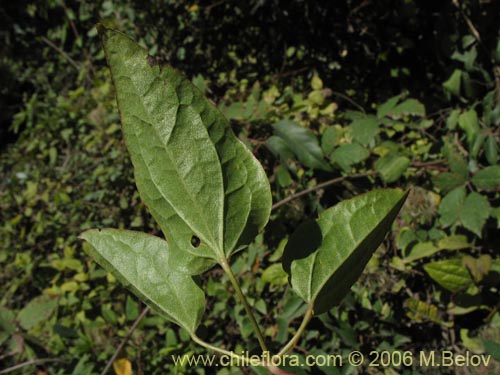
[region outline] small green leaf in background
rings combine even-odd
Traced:
[[[337,144],[338,140],[338,136],[336,127],[331,126],[326,129],[326,130],[323,134],[321,140],[321,145],[323,152],[327,155],[329,155],[334,149]]]
[[[386,190],[376,190],[339,203],[333,207],[323,211],[317,221],[311,221],[301,224],[290,238],[285,248],[283,256],[283,268],[290,276],[290,282],[295,292],[307,302],[314,305],[314,314],[320,314],[327,311],[333,306],[339,303],[362,272],[374,252],[381,243],[407,197],[407,193],[397,189]]]
[[[346,172],[350,172],[352,166],[361,162],[365,160],[369,157],[369,151],[363,146],[357,143],[351,143],[349,144],[344,144],[337,148],[331,155],[331,161],[337,164]]]
[[[491,354],[493,358],[494,358],[498,361],[500,361],[500,343],[488,340],[483,342],[484,348],[485,349],[487,353]]]
[[[139,232],[113,229],[104,229],[102,230],[90,230],[81,234],[81,238],[89,242],[90,246],[83,247],[101,266],[111,273],[135,294],[150,305],[153,309],[169,320],[178,324],[191,333],[195,331],[200,322],[201,317],[205,308],[205,294],[195,282],[191,276],[181,273],[172,266],[172,260],[175,256],[169,248],[166,241],[154,236]]]
[[[486,221],[490,214],[490,207],[488,199],[484,196],[475,192],[470,193],[465,200],[461,216],[461,220],[464,227],[470,230],[474,233],[481,237],[481,231]]]
[[[262,275],[262,279],[263,281],[272,285],[279,286],[286,285],[288,282],[288,274],[284,271],[281,263],[277,263],[271,265],[265,269]]]
[[[417,244],[413,247],[412,248],[410,252],[404,259],[406,263],[410,262],[426,257],[430,256],[438,252],[440,249],[435,246],[432,242],[422,242]]]
[[[482,228],[490,214],[491,208],[486,197],[480,194],[473,192],[466,196],[466,191],[464,187],[460,187],[453,190],[446,195],[441,202],[439,209],[441,224],[445,227],[460,224],[480,237],[481,235]]]
[[[57,299],[52,298],[48,296],[43,295],[35,298],[30,301],[18,314],[17,319],[21,327],[27,330],[48,319],[49,319],[57,307],[58,303]]]
[[[480,282],[490,271],[492,263],[492,259],[490,255],[484,254],[478,257],[480,258],[475,258],[469,255],[465,255],[462,259],[462,263],[466,266],[473,278],[475,282]]]
[[[490,136],[487,137],[485,144],[485,155],[487,160],[490,165],[497,165],[499,160],[499,155],[498,144],[494,137],[490,135]]]
[[[443,86],[445,90],[458,97],[460,96],[460,90],[462,74],[462,70],[456,69],[449,78],[448,80],[443,83]]]
[[[389,99],[385,102],[377,107],[377,116],[379,119],[386,116],[397,104],[401,98],[401,95],[397,95]]]
[[[462,263],[461,259],[450,259],[433,262],[424,265],[424,270],[428,273],[431,278],[444,288],[454,293],[464,290],[470,285],[472,284],[472,280],[467,269]]]
[[[460,110],[456,109],[453,109],[449,114],[446,120],[446,125],[449,130],[454,130],[456,127],[458,123],[458,118],[460,114]]]
[[[461,210],[465,200],[466,192],[465,187],[459,187],[449,192],[442,200],[439,208],[439,212],[441,216],[440,220],[442,225],[446,227],[453,225],[460,220]]]
[[[399,155],[398,153],[392,152],[382,157],[376,161],[375,166],[376,171],[380,173],[380,175],[385,182],[390,183],[395,181],[399,179],[410,165],[410,159],[404,156]]]
[[[135,320],[138,316],[139,315],[138,302],[136,301],[130,296],[131,295],[127,296],[125,309],[126,315],[127,320],[131,320],[131,321]]]
[[[444,172],[445,173],[440,173],[432,179],[433,183],[442,191],[446,193],[456,188],[463,186],[467,181],[462,175],[456,173]]]
[[[474,109],[469,109],[468,111],[464,112],[459,116],[458,121],[458,125],[464,130],[466,134],[469,147],[473,147],[472,146],[479,131],[479,123],[477,113]]]
[[[286,168],[281,165],[280,165],[276,168],[275,175],[276,175],[276,179],[281,187],[286,187],[292,184],[293,180],[290,174]]]
[[[473,183],[478,189],[488,191],[494,191],[500,188],[500,166],[496,165],[497,166],[490,166],[480,170],[477,174],[473,176],[472,181]]]
[[[321,90],[323,87],[323,83],[320,77],[316,75],[314,75],[311,81],[311,88],[314,90]]]
[[[426,114],[425,107],[422,103],[415,99],[407,99],[396,106],[390,110],[386,115],[395,119],[399,119],[406,115],[410,115],[424,117]]]
[[[452,235],[443,238],[439,240],[438,245],[439,249],[448,250],[459,250],[467,248],[469,248],[472,246],[468,241],[466,236],[462,235]]]
[[[419,323],[428,320],[435,323],[442,324],[443,322],[442,318],[439,315],[437,307],[433,304],[430,304],[423,301],[417,300],[413,298],[407,298],[404,303],[405,307],[408,309],[407,313],[408,317],[414,321]]]
[[[274,133],[284,141],[295,154],[300,162],[307,167],[329,171],[332,170],[328,163],[324,160],[324,156],[321,148],[319,145],[317,137],[308,129],[293,121],[289,120],[281,120],[273,125]]]
[[[289,160],[294,160],[294,154],[292,150],[285,141],[281,138],[277,136],[272,136],[267,139],[265,144],[267,148],[272,152],[275,157],[280,159],[282,163],[286,163]]]
[[[372,142],[378,133],[380,124],[378,119],[374,116],[367,116],[367,117],[354,120],[350,125],[351,130],[353,138],[358,142],[363,145],[367,145]]]

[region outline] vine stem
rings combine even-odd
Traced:
[[[264,339],[263,335],[250,306],[245,296],[242,291],[240,286],[225,256],[220,263],[221,266],[228,276],[241,302],[242,303],[249,318],[256,334],[261,348],[265,352],[269,352]]]
[[[370,171],[368,172],[348,175],[335,178],[328,180],[310,188],[308,188],[297,193],[291,195],[276,203],[272,207],[272,211],[284,205],[293,200],[310,193],[327,187],[338,183],[343,181],[347,179],[356,178],[368,177],[369,176],[375,175],[378,173],[375,171]]]
[[[245,361],[245,357],[239,355],[231,351],[228,351],[216,346],[210,344],[206,342],[199,338],[196,334],[192,333],[191,336],[192,340],[198,344],[208,349],[221,354],[226,355],[232,358],[238,359],[238,360],[243,362]]]
[[[312,302],[311,302],[308,307],[306,311],[301,324],[292,338],[280,351],[276,356],[280,357],[287,353],[288,352],[293,349],[293,348],[297,343],[302,335],[307,325],[311,319],[313,315],[313,307],[314,303]]]

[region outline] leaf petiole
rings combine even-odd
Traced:
[[[313,311],[314,301],[309,304],[309,305],[306,311],[301,324],[297,330],[295,334],[290,340],[279,352],[276,356],[280,357],[292,350],[299,340],[303,333],[307,325],[311,319],[313,315]]]
[[[230,266],[225,258],[220,261],[220,264],[226,273],[235,289],[237,295],[243,305],[248,316],[250,320],[258,339],[261,349],[265,352],[269,351],[265,343],[263,335],[257,322],[250,306],[245,296],[242,291],[240,286]]]

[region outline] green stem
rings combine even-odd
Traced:
[[[250,306],[248,303],[246,298],[242,291],[238,282],[231,268],[226,259],[222,259],[220,263],[222,267],[228,276],[241,302],[242,303],[249,318],[256,334],[261,348],[265,352],[269,351],[265,343],[263,335],[257,322]]]
[[[202,346],[208,349],[221,354],[229,356],[229,357],[237,359],[243,363],[245,361],[245,357],[235,354],[234,352],[225,350],[216,346],[210,344],[204,341],[198,337],[193,333],[191,335],[192,340]]]
[[[312,317],[313,315],[313,302],[311,302],[307,309],[302,322],[300,326],[293,337],[292,338],[280,351],[276,356],[282,357],[280,356],[282,356],[288,352],[293,349],[293,348],[297,343],[302,335],[308,323]]]

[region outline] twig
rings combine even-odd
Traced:
[[[333,91],[332,90],[332,94],[338,97],[342,98],[350,103],[359,109],[360,109],[361,112],[366,113],[366,112],[362,106],[357,103],[352,99],[346,95],[339,92]]]
[[[324,182],[312,187],[291,195],[276,203],[272,207],[272,211],[279,207],[286,204],[291,201],[300,197],[321,189],[338,183],[351,178],[358,178],[365,177],[373,175],[377,173],[376,171],[370,171],[370,172],[355,174],[344,176],[338,177]]]
[[[107,372],[111,367],[113,363],[120,353],[124,346],[131,336],[133,332],[134,332],[138,325],[148,312],[149,312],[150,309],[147,305],[142,311],[141,313],[134,322],[127,333],[127,334],[120,343],[119,345],[112,356],[107,363],[104,369],[101,373],[100,375],[105,375]]]
[[[74,35],[76,39],[80,39],[81,38],[75,24],[69,15],[69,11],[66,5],[64,0],[60,2],[62,3],[61,4],[64,9],[65,14],[67,18]],[[85,47],[82,47],[82,50],[85,56],[88,65],[93,74],[94,78],[97,74],[97,73],[92,63],[90,55]],[[83,44],[83,39],[82,42]]]
[[[13,366],[2,370],[0,370],[0,374],[6,374],[17,370],[21,368],[33,365],[38,365],[49,362],[65,362],[65,360],[60,358],[46,358],[44,359],[33,359]]]
[[[66,59],[75,69],[80,70],[80,65],[76,62],[64,51],[53,43],[53,42],[46,38],[46,37],[43,36],[39,38],[45,43],[52,48]]]

